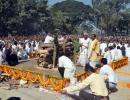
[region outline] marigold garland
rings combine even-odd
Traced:
[[[39,73],[34,72],[29,70],[26,70],[15,67],[16,68],[12,67],[11,67],[7,65],[0,65],[0,72],[3,72],[10,76],[12,76],[16,79],[20,79],[18,78],[25,80],[30,81],[34,83],[34,82],[38,82],[44,87],[48,89],[48,88],[55,91],[60,92],[65,85],[66,84],[70,81],[68,79],[64,79],[52,76],[51,78],[51,76],[47,76],[46,79],[43,79],[41,74]],[[129,58],[125,57],[124,58],[113,62],[110,64],[113,69],[116,69],[128,64],[128,59]],[[78,81],[83,80],[86,76],[86,74],[85,73],[81,73],[81,74],[76,75],[76,77]]]

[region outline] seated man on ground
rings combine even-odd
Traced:
[[[78,100],[109,100],[107,99],[108,95],[108,91],[106,86],[105,81],[107,77],[104,75],[100,76],[99,74],[93,73],[96,71],[90,66],[86,66],[85,69],[86,74],[88,77],[80,83],[76,84],[75,86],[71,86],[66,88],[64,88],[62,92],[65,93],[69,93],[73,92],[80,91],[79,95],[80,96],[74,99]],[[90,86],[90,91],[86,91],[88,90],[87,87]]]
[[[102,58],[100,62],[101,66],[102,66],[99,72],[100,75],[107,75],[107,79],[106,82],[107,88],[108,88],[110,92],[114,92],[116,89],[117,80],[115,74],[113,70],[107,63],[107,59],[106,58]]]
[[[10,55],[10,60],[9,65],[12,66],[16,66],[18,63],[18,59],[17,52],[13,49]]]

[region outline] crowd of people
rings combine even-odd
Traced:
[[[71,41],[78,40],[80,45],[79,49],[80,49],[79,53],[79,57],[76,64],[72,61],[72,59],[66,56],[66,52],[63,52],[63,53],[59,55],[58,62],[58,69],[60,73],[63,78],[68,78],[70,79],[70,83],[69,87],[63,89],[63,93],[67,93],[74,92],[80,90],[79,96],[81,100],[99,100],[103,99],[104,100],[108,100],[108,95],[111,90],[116,88],[117,80],[116,76],[113,70],[110,66],[109,64],[114,61],[117,60],[121,59],[124,57],[128,57],[128,58],[130,62],[130,37],[122,36],[112,37],[114,36],[107,36],[103,37],[96,34],[91,34],[91,35],[84,31],[83,35],[64,35],[66,36],[59,35],[58,40],[60,42],[71,40]],[[6,63],[7,64],[11,66],[14,66],[18,64],[19,60],[28,59],[30,54],[39,50],[41,42],[45,44],[55,43],[54,42],[55,38],[54,37],[51,33],[49,33],[45,36],[40,34],[41,35],[25,36],[15,36],[1,37],[0,40],[0,64]],[[80,65],[85,70],[86,74],[88,77],[84,80],[82,82],[78,83],[75,77],[76,69],[76,65]],[[100,68],[99,73],[95,73],[95,69],[97,69],[97,67]],[[84,89],[88,86],[90,86],[90,88],[91,92],[85,91],[89,89]]]
[[[37,35],[32,35],[34,36],[15,36],[1,37],[0,40],[0,64],[7,64],[11,66],[16,66],[18,64],[19,60],[24,60],[28,59],[30,54],[33,52],[37,51],[39,48],[39,42],[37,38]]]
[[[74,64],[71,59],[66,56],[65,54],[60,56],[59,59],[59,71],[64,78],[69,78],[70,80],[70,86],[66,88],[64,88],[63,92],[66,92],[72,94],[72,92],[80,91],[78,97],[75,97],[76,100],[108,100],[109,98],[108,96],[110,92],[115,91],[116,89],[117,82],[117,78],[113,70],[109,64],[114,61],[117,60],[121,59],[124,57],[128,57],[130,61],[130,44],[129,37],[99,37],[95,34],[89,35],[88,33],[84,32],[83,36],[78,37],[79,39],[80,48],[79,59],[77,60],[77,64],[81,66],[85,69],[86,74],[88,77],[84,80],[81,82],[76,84],[76,80],[74,76],[76,71],[76,68]],[[98,75],[97,73],[96,75],[95,70],[97,67],[100,68]],[[86,88],[88,85],[90,88],[88,93],[88,91],[86,92],[87,89]],[[60,69],[63,68],[63,70]]]

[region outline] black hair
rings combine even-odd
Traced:
[[[86,72],[93,72],[94,74],[95,71],[93,67],[88,64],[86,64],[85,69]]]
[[[17,41],[14,41],[14,45],[17,45]]]
[[[105,66],[107,63],[107,59],[106,58],[102,58],[101,60],[101,64],[102,62]]]
[[[120,49],[120,46],[117,46],[117,49]]]
[[[116,48],[116,44],[114,42],[113,47],[114,48]]]
[[[111,46],[107,47],[111,50],[114,48]]]
[[[92,34],[94,37],[95,39],[97,37],[96,34]]]
[[[21,98],[19,97],[11,97],[6,100],[21,100]]]

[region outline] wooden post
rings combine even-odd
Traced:
[[[54,43],[53,56],[53,68],[55,68],[57,62],[58,56],[58,45],[59,47],[58,38],[59,30],[57,28],[54,33]]]
[[[55,44],[54,43],[53,54],[53,70],[55,68],[56,62],[57,49]]]

